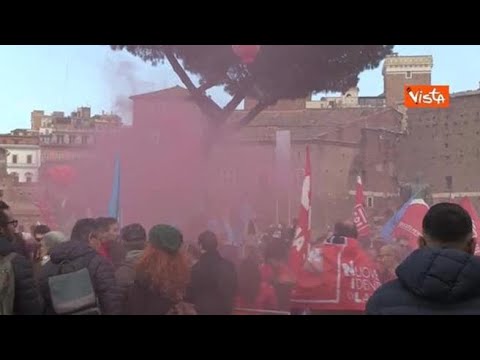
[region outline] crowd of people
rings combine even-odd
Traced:
[[[79,219],[68,236],[45,225],[36,225],[28,234],[19,225],[8,205],[0,200],[0,314],[28,315],[32,314],[57,315],[69,314],[134,315],[217,315],[262,313],[316,313],[292,306],[292,292],[298,285],[299,277],[289,266],[289,253],[295,234],[295,226],[272,226],[261,235],[247,241],[241,249],[222,244],[212,231],[206,230],[193,242],[184,239],[181,231],[173,226],[162,224],[154,226],[147,232],[141,224],[131,224],[121,228],[115,218]],[[319,274],[328,270],[327,247],[354,242],[375,264],[381,286],[373,294],[363,308],[368,314],[451,313],[480,313],[480,260],[474,256],[475,245],[471,217],[458,205],[445,203],[432,206],[423,220],[423,234],[419,239],[419,250],[409,249],[407,240],[401,238],[387,245],[376,237],[359,239],[354,224],[347,222],[337,222],[332,233],[321,236],[313,241],[307,255],[303,271]]]

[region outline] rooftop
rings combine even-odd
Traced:
[[[291,111],[265,111],[261,113],[246,127],[241,130],[240,134],[241,140],[258,141],[273,141],[275,138],[275,130],[290,130],[292,140],[301,141],[318,139],[331,140],[337,140],[336,135],[340,130],[359,125],[359,127],[385,128],[394,131],[399,131],[399,121],[401,114],[392,108],[339,108],[337,109],[322,109],[310,110],[310,109]],[[238,111],[232,115],[233,121],[238,120],[247,113],[244,111]],[[361,135],[359,131],[358,134],[345,140],[355,142],[360,140]]]
[[[157,91],[140,94],[134,95],[129,98],[132,100],[141,99],[156,98],[160,96],[165,97],[170,97],[174,98],[183,97],[190,97],[190,95],[189,91],[185,88],[177,85],[173,87]]]

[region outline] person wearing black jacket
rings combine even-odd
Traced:
[[[221,257],[217,249],[218,245],[218,241],[216,235],[210,231],[206,231],[199,235],[199,244],[203,252],[198,261],[192,268],[191,275],[191,281],[187,290],[186,300],[194,304],[199,315],[228,315],[232,313],[237,289],[237,275],[234,265],[229,261]]]
[[[72,229],[71,240],[57,245],[50,250],[50,261],[43,266],[40,275],[39,282],[41,292],[46,302],[46,314],[55,314],[51,301],[48,281],[49,277],[55,276],[60,274],[60,264],[70,264],[77,270],[84,268],[88,269],[92,282],[93,287],[97,297],[102,315],[113,315],[120,314],[122,310],[122,294],[116,283],[113,267],[111,263],[96,252],[90,245],[93,236],[95,236],[96,224],[95,219],[80,219]]]
[[[459,205],[451,203],[439,203],[430,208],[423,220],[423,233],[419,238],[419,247],[398,266],[396,270],[397,279],[389,282],[380,287],[372,296],[367,303],[366,314],[373,315],[419,315],[452,314],[480,314],[480,258],[473,255],[477,244],[473,236],[472,221],[468,213]]]
[[[4,202],[0,200],[0,256],[4,257],[12,253],[16,253],[11,262],[15,278],[15,290],[13,312],[14,315],[39,315],[43,313],[44,303],[39,293],[34,280],[32,264],[26,257],[18,252],[19,250],[15,248],[15,230],[18,225],[18,221],[13,218],[8,205]]]

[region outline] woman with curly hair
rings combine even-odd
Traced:
[[[183,237],[180,231],[170,225],[156,225],[150,231],[148,237],[148,243],[136,267],[136,278],[134,284],[130,287],[125,313],[131,315],[156,315],[175,314],[179,305],[184,305],[183,299],[190,276],[190,269],[188,260],[182,249]]]

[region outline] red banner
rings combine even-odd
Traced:
[[[394,230],[394,235],[396,238],[401,237],[408,239],[410,245],[412,249],[416,249],[418,246],[418,239],[422,232],[422,223],[424,217],[428,211],[429,207],[424,200],[420,199],[413,199],[401,219]]]
[[[302,188],[301,201],[298,219],[298,224],[294,240],[290,252],[289,263],[290,267],[295,274],[297,274],[303,266],[310,240],[311,232],[311,168],[309,147],[307,145],[306,153],[305,175]]]
[[[357,229],[358,235],[360,237],[366,237],[369,235],[370,231],[365,209],[364,204],[363,186],[362,181],[360,176],[357,176],[356,193],[356,203],[353,210],[353,220],[355,225]]]
[[[480,219],[471,201],[468,197],[464,197],[460,200],[459,205],[461,206],[468,212],[472,220],[473,233],[473,237],[477,239],[478,238],[478,234],[477,229],[479,228],[480,224]],[[479,256],[480,254],[480,248],[478,244],[477,243],[475,251],[475,255]]]
[[[346,311],[363,312],[369,298],[380,285],[378,274],[375,262],[361,247],[356,239],[338,238],[343,240],[344,244],[328,243],[319,247],[317,252],[322,254],[323,264],[321,271],[311,271],[303,270],[298,277],[296,286],[292,294],[292,308],[305,308],[318,311]]]

